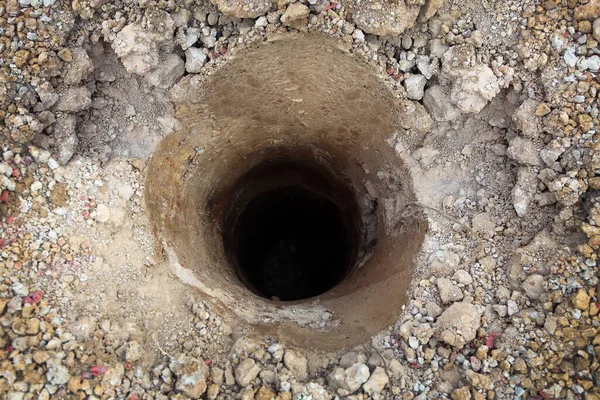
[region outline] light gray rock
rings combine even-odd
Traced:
[[[455,106],[450,99],[448,90],[442,86],[436,85],[426,89],[423,98],[423,104],[428,113],[430,114],[433,119],[439,122],[445,122],[454,120],[459,117],[460,117],[461,113]]]
[[[576,49],[573,47],[568,47],[565,52],[563,56],[563,58],[566,63],[569,67],[575,67],[577,63],[578,58],[576,54]]]
[[[176,41],[184,51],[191,47],[199,40],[200,36],[200,28],[190,28],[186,29],[180,28],[177,32],[176,37]]]
[[[435,318],[442,314],[442,310],[440,306],[434,302],[429,302],[427,303],[426,303],[425,307],[427,311],[427,315],[431,317]]]
[[[75,115],[65,114],[57,115],[56,121],[53,125],[54,131],[53,135],[56,145],[56,150],[58,161],[61,165],[66,165],[71,159],[77,150],[78,140],[76,129],[76,119]]]
[[[600,18],[598,18],[593,21],[592,29],[593,27],[593,39],[600,42]]]
[[[453,276],[453,279],[458,282],[464,285],[468,285],[472,284],[473,280],[473,279],[470,274],[466,271],[461,269],[462,270],[457,270]]]
[[[112,46],[115,52],[120,59],[127,72],[142,75],[146,73],[158,65],[159,59],[158,45],[152,41],[147,32],[139,26],[134,24],[129,24],[122,29],[116,36],[115,40],[113,41]]]
[[[552,167],[559,157],[564,153],[565,149],[564,145],[562,144],[561,140],[554,139],[547,144],[545,149],[540,150],[539,154],[541,159],[547,166]]]
[[[152,16],[152,25],[153,29],[146,29],[140,25],[136,24],[130,24],[125,26],[116,36],[112,43],[113,48],[128,72],[143,75],[157,66],[160,60],[159,53],[162,49],[167,52],[171,52],[174,46],[174,40],[175,24],[170,14],[164,11],[155,11]]]
[[[460,288],[452,283],[449,279],[445,278],[438,278],[437,283],[437,287],[441,298],[443,303],[448,304],[446,303],[450,303],[463,299],[463,294]]]
[[[414,100],[421,100],[424,94],[424,90],[427,80],[423,75],[419,74],[413,74],[406,78],[404,82],[407,95],[408,98]]]
[[[25,285],[20,282],[15,282],[11,287],[15,295],[23,297],[28,295],[29,293],[29,289]]]
[[[539,103],[535,100],[529,99],[522,103],[512,116],[513,120],[524,136],[531,138],[536,138],[541,134],[540,118],[535,114]]]
[[[509,141],[509,145],[507,149],[507,153],[508,157],[520,163],[535,166],[541,165],[540,148],[531,140],[518,136],[516,136]]]
[[[522,167],[518,169],[517,177],[517,181],[511,192],[513,205],[514,208],[519,217],[524,217],[529,213],[531,204],[534,201],[537,190],[537,186],[538,180],[537,175],[526,167]]]
[[[217,29],[215,28],[204,27],[202,30],[201,41],[204,47],[207,48],[214,48],[216,44]]]
[[[537,274],[533,274],[526,278],[522,285],[522,288],[524,292],[530,299],[535,300],[540,300],[546,291],[544,285],[544,279],[542,275]]]
[[[186,58],[185,65],[185,70],[189,73],[199,73],[206,62],[207,56],[202,50],[202,49],[191,47],[185,51]]]
[[[496,224],[488,213],[479,213],[473,217],[472,222],[472,229],[476,232],[485,234],[492,237],[495,233]]]
[[[110,386],[115,387],[121,384],[123,380],[124,374],[124,368],[123,364],[119,363],[109,368],[103,376],[102,381],[102,385],[105,387]]]
[[[49,108],[53,106],[59,100],[59,96],[53,88],[51,82],[45,81],[39,85],[35,88],[41,101],[44,108]]]
[[[439,61],[437,57],[430,58],[427,56],[419,56],[417,60],[417,67],[419,71],[428,80],[429,80],[440,72]]]
[[[442,60],[444,76],[453,82],[450,98],[462,113],[479,113],[500,91],[500,86],[497,78],[493,72],[487,65],[476,62],[475,51],[473,47],[469,45],[452,46],[444,55]]]
[[[165,56],[165,57],[156,68],[146,75],[146,80],[152,85],[162,89],[167,89],[173,86],[185,73],[184,61],[176,54],[172,53]]]
[[[588,63],[588,69],[593,72],[598,72],[596,71],[600,70],[600,57],[596,55],[592,55],[594,56],[589,57],[587,61]]]
[[[328,376],[327,378],[329,385],[338,390],[338,393],[343,396],[346,396],[355,392],[366,382],[368,381],[370,375],[368,366],[358,363],[346,369],[339,367],[335,368]]]
[[[271,345],[270,345],[267,350],[277,362],[281,361],[284,355],[284,351],[283,346],[279,343],[275,343]]]
[[[86,51],[81,47],[76,47],[71,49],[72,61],[66,64],[66,68],[63,77],[65,83],[69,85],[77,85],[87,78],[94,69],[92,62]]]
[[[517,304],[514,300],[508,300],[507,303],[507,310],[508,316],[511,316],[519,312],[519,308]]]
[[[267,13],[273,5],[273,0],[254,0],[250,1],[246,0],[210,0],[222,13],[235,18],[256,18]],[[210,24],[215,26],[216,23]]]
[[[454,303],[442,313],[436,322],[434,328],[438,337],[443,341],[452,346],[460,348],[475,338],[478,330],[481,325],[481,314],[477,307],[468,303]]]
[[[352,34],[352,36],[355,40],[359,42],[363,42],[365,41],[365,37],[364,32],[360,29],[355,29]]]
[[[206,381],[210,373],[209,367],[204,363],[204,360],[187,356],[180,360],[171,362],[169,367],[173,371],[177,378],[177,380],[175,388],[190,398],[195,399],[199,398],[207,390],[207,383]]]
[[[408,5],[405,1],[383,2],[369,0],[367,1],[356,2],[354,7],[353,20],[356,25],[366,33],[382,36],[397,36],[413,26],[419,14],[420,7],[417,5]]]
[[[46,376],[48,380],[51,384],[59,386],[67,383],[71,377],[67,368],[63,365],[60,360],[52,358],[46,362],[48,369]]]
[[[73,112],[73,113],[88,109],[92,103],[90,90],[87,87],[83,86],[79,87],[68,88],[65,92],[60,95],[59,99],[55,107],[56,110],[66,112]]]
[[[235,370],[235,380],[239,386],[244,387],[248,386],[258,375],[260,373],[261,369],[252,358],[247,358],[238,365]]]

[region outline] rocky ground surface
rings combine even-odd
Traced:
[[[0,397],[12,400],[58,398],[110,398],[369,399],[600,398],[600,283],[597,260],[600,243],[600,157],[597,134],[600,55],[600,0],[458,1],[428,0],[362,1],[215,0],[123,1],[97,0],[0,0],[0,229]],[[405,127],[420,140],[411,156],[424,184],[415,183],[430,218],[430,228],[406,310],[395,325],[352,351],[326,354],[288,348],[273,338],[256,337],[195,298],[153,254],[154,244],[142,203],[146,159],[163,136],[178,129],[171,98],[180,95],[177,82],[208,76],[245,45],[290,30],[320,32],[335,38],[374,67],[399,96],[413,101]]]

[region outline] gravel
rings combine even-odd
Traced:
[[[511,1],[497,2],[484,9],[476,2],[360,2],[351,7],[347,2],[226,1],[135,4],[97,0],[70,3],[13,0],[0,7],[0,52],[4,65],[0,77],[0,239],[0,385],[7,398],[194,398],[321,399],[356,395],[352,398],[599,398],[598,370],[600,312],[597,257],[600,245],[600,156],[596,148],[600,10],[597,3]],[[404,120],[398,137],[389,139],[410,163],[417,165],[415,183],[428,208],[429,229],[403,314],[391,327],[349,352],[315,353],[254,334],[198,298],[153,260],[154,240],[144,215],[144,170],[147,158],[161,138],[179,128],[170,99],[181,79],[203,80],[243,48],[287,30],[318,32],[339,39],[339,45],[385,76],[384,83],[403,101],[411,120]]]

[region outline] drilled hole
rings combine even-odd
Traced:
[[[322,171],[318,166],[309,166],[296,163],[278,163],[257,166],[238,181],[234,203],[224,230],[224,242],[226,250],[240,280],[258,295],[274,300],[288,301],[301,300],[320,295],[331,289],[347,276],[355,262],[359,223],[353,198],[336,179]]]

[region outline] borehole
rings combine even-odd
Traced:
[[[292,344],[314,348],[333,349],[356,346],[398,319],[406,302],[415,262],[427,228],[426,220],[416,207],[410,171],[411,157],[403,158],[402,150],[394,144],[396,135],[401,134],[404,110],[375,72],[330,40],[319,36],[289,35],[245,49],[197,87],[193,79],[180,88],[177,103],[177,117],[183,129],[162,139],[148,168],[145,199],[162,250],[174,273],[197,290],[198,297],[221,309],[224,316]]]
[[[316,168],[296,163],[272,163],[268,165],[259,165],[242,177],[237,184],[236,199],[230,207],[223,231],[225,250],[241,281],[258,295],[274,300],[289,301],[306,299],[325,293],[345,278],[355,263],[360,221],[356,205],[350,192],[340,193],[342,185]]]

